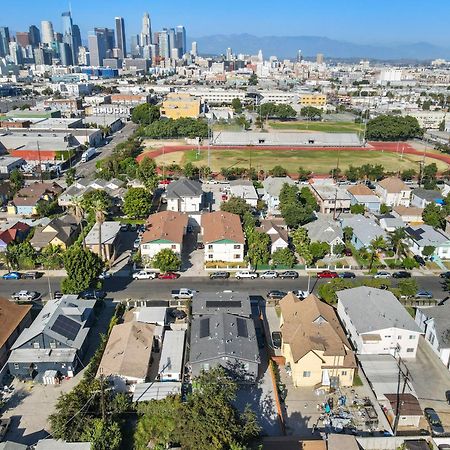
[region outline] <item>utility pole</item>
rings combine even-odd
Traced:
[[[402,361],[399,356],[398,367],[399,371],[398,376],[398,381],[396,399],[396,405],[395,418],[394,422],[393,429],[394,436],[396,436],[400,417],[401,406],[402,406],[401,402],[401,398],[404,394],[409,380],[410,380],[410,375],[409,370],[406,366],[406,373],[402,370],[401,365]],[[403,379],[403,385],[400,394],[400,387],[402,377]]]
[[[102,419],[104,423],[106,419],[106,410],[105,401],[104,376],[102,373],[100,376],[100,381],[101,407]]]

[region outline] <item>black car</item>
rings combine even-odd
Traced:
[[[283,299],[287,294],[288,293],[278,290],[272,290],[267,293],[267,297],[271,299]]]
[[[105,299],[107,295],[105,291],[99,290],[89,289],[80,293],[80,297],[85,300],[96,300],[100,299],[101,300]]]
[[[414,257],[413,257],[416,262],[421,266],[425,266],[426,264],[426,263],[423,257],[422,257],[418,255],[414,255]]]
[[[440,419],[438,415],[434,409],[432,408],[425,408],[424,410],[424,414],[427,421],[429,425],[431,430],[431,434],[434,436],[441,436],[445,434],[445,432]]]
[[[22,279],[36,279],[40,277],[42,275],[38,272],[34,271],[30,271],[22,274]]]
[[[409,272],[403,271],[396,271],[398,272],[394,272],[392,275],[393,278],[411,278],[411,274]]]
[[[276,331],[272,332],[272,340],[273,348],[276,349],[280,349],[282,344],[282,337],[281,332],[277,332]]]
[[[222,272],[214,272],[209,275],[210,279],[226,279],[230,277],[230,273],[225,271],[220,271]]]
[[[279,274],[279,278],[284,279],[288,278],[293,279],[295,279],[299,277],[298,273],[295,271],[286,271]]]
[[[187,317],[187,314],[183,311],[178,309],[174,309],[170,311],[170,314],[173,318],[182,320],[183,319]]]
[[[356,276],[355,273],[351,272],[343,272],[339,274],[339,278],[353,279],[357,277]]]
[[[450,279],[450,273],[449,271],[447,272],[442,273],[441,272],[440,277],[446,279]]]

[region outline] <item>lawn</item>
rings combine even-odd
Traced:
[[[303,121],[281,122],[270,121],[269,124],[272,129],[279,130],[311,131],[334,133],[355,133],[364,131],[364,124],[360,124],[352,122],[325,122]]]
[[[366,164],[381,164],[388,171],[397,171],[412,168],[418,171],[418,163],[422,156],[404,155],[402,161],[396,153],[386,153],[375,151],[358,151],[296,150],[269,150],[241,149],[219,150],[212,148],[210,154],[210,168],[217,173],[221,168],[238,167],[247,167],[251,166],[257,169],[269,170],[278,165],[285,167],[289,173],[296,173],[300,166],[319,174],[328,173],[337,163],[337,157],[339,152],[339,167],[345,171],[350,165],[359,166]],[[203,149],[198,155],[196,150],[182,151],[170,153],[156,157],[157,165],[176,163],[182,165],[189,161],[198,166],[208,165],[207,149]],[[436,162],[439,170],[446,170],[448,165],[439,161],[427,159],[426,164]]]

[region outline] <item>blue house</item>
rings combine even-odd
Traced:
[[[46,371],[51,370],[57,371],[60,376],[72,377],[76,370],[85,352],[88,342],[87,338],[89,333],[93,317],[93,311],[96,301],[81,300],[75,295],[65,295],[60,299],[47,302],[31,325],[22,332],[12,347],[12,351],[8,361],[8,367],[11,374],[21,379],[35,379],[40,380]]]
[[[353,229],[352,244],[358,251],[362,248],[368,248],[373,240],[378,237],[387,238],[387,233],[373,220],[361,215],[359,215],[349,218],[344,218],[341,222],[342,229],[349,227]]]
[[[381,199],[367,186],[363,184],[348,187],[347,190],[350,196],[352,206],[357,204],[362,205],[366,208],[365,209],[373,213],[379,213],[381,204]]]

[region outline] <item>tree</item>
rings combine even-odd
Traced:
[[[390,207],[384,203],[380,205],[380,214],[384,215],[385,214],[389,214],[391,211],[391,207]]]
[[[90,220],[95,220],[95,209],[100,208],[105,211],[109,211],[112,207],[113,203],[113,199],[106,191],[100,190],[93,190],[83,195],[82,202],[81,204],[84,211],[88,215]]]
[[[232,196],[228,201],[222,203],[220,207],[221,211],[229,212],[235,214],[239,215],[242,219],[245,213],[251,210],[250,206],[244,199],[240,197],[236,197]]]
[[[396,262],[399,258],[401,254],[405,252],[406,248],[403,241],[406,237],[406,233],[404,228],[397,228],[390,234],[389,239],[389,243],[395,253],[395,258]]]
[[[396,141],[400,140],[402,141],[422,136],[423,132],[416,118],[409,116],[382,115],[370,120],[367,124],[366,136],[368,140],[386,141]]]
[[[144,157],[141,161],[138,168],[137,173],[138,178],[150,192],[153,192],[156,188],[158,184],[157,169],[156,163],[152,158]]]
[[[81,439],[84,441],[90,442],[91,446],[91,450],[118,450],[121,448],[122,438],[121,430],[119,425],[117,422],[105,421],[101,419],[94,419],[89,425],[89,426],[84,432]]]
[[[300,113],[302,117],[304,117],[309,120],[320,120],[322,116],[322,110],[311,106],[302,107]]]
[[[348,226],[347,226],[343,228],[343,236],[344,242],[348,244],[349,243],[352,241],[353,237],[353,228]]]
[[[71,186],[74,183],[76,174],[76,169],[74,168],[69,168],[66,172],[66,180],[67,186]]]
[[[313,257],[310,251],[310,241],[307,230],[303,228],[299,227],[292,234],[292,242],[298,255],[304,260],[305,264],[310,265],[313,261]]]
[[[287,170],[281,166],[280,165],[276,165],[271,171],[270,169],[270,175],[272,175],[274,177],[283,177],[287,176]]]
[[[423,169],[422,175],[422,179],[424,186],[425,189],[427,189],[431,190],[436,188],[436,177],[438,169],[436,163],[431,163],[433,164],[426,165]]]
[[[414,269],[419,267],[419,263],[413,258],[411,257],[407,257],[403,259],[402,264],[405,269],[410,270]]]
[[[64,253],[63,258],[64,266],[67,272],[67,276],[62,283],[62,289],[64,293],[76,294],[91,287],[103,270],[104,264],[98,255],[92,252],[88,249],[84,249],[78,245],[73,245]]]
[[[183,169],[183,173],[185,177],[191,179],[198,178],[199,174],[199,169],[190,162],[187,162],[184,167]]]
[[[435,252],[436,248],[433,246],[425,246],[422,252],[423,256],[428,257],[432,256]]]
[[[296,258],[293,252],[288,248],[280,248],[275,251],[272,255],[272,262],[274,265],[281,266],[285,266],[289,268],[292,268],[295,264],[296,262]]]
[[[15,269],[34,269],[36,264],[37,257],[37,253],[31,245],[29,241],[19,242],[12,241],[7,247],[6,258],[8,266]]]
[[[38,258],[39,261],[45,269],[50,270],[55,269],[59,269],[63,267],[63,256],[64,252],[60,246],[50,244],[43,249],[42,249],[40,254]]]
[[[181,261],[177,254],[173,250],[169,249],[163,249],[154,256],[152,260],[152,267],[159,269],[163,273],[179,270],[181,265]]]
[[[57,199],[55,199],[50,201],[46,200],[39,200],[36,205],[36,213],[39,217],[44,218],[51,218],[61,213],[62,210],[58,203]]]
[[[309,251],[313,259],[313,263],[321,259],[330,253],[330,246],[328,243],[324,242],[311,242],[309,246]]]
[[[136,219],[143,219],[148,217],[150,213],[152,206],[152,196],[146,189],[142,188],[129,188],[124,197],[123,211],[129,218]]]
[[[324,301],[329,304],[337,304],[337,297],[336,292],[354,287],[353,284],[350,280],[337,278],[331,280],[327,283],[320,285],[318,289],[318,294],[320,298]]]
[[[358,168],[351,165],[350,165],[348,169],[345,172],[345,176],[347,179],[347,180],[351,182],[355,182],[360,179],[360,171]]]
[[[132,121],[137,124],[146,126],[151,124],[156,121],[160,118],[160,110],[158,106],[153,105],[146,103],[139,105],[134,108],[131,117]]]
[[[356,215],[358,214],[363,215],[365,212],[365,208],[363,204],[353,204],[355,205],[351,205],[350,209],[351,213]]]
[[[242,113],[243,107],[240,99],[238,98],[234,98],[232,101],[231,105],[233,109],[236,114],[240,114]]]
[[[401,179],[404,181],[409,181],[413,179],[417,174],[416,170],[412,169],[406,169],[402,171],[401,175]]]
[[[207,166],[201,166],[199,170],[199,175],[202,180],[205,180],[209,178],[212,172],[211,168]]]
[[[441,207],[434,203],[430,203],[425,206],[422,216],[424,223],[438,229],[445,229],[445,211],[443,211]]]
[[[249,78],[248,83],[249,86],[256,86],[258,83],[258,78],[256,74],[254,73],[252,73]]]
[[[302,167],[299,167],[298,172],[298,177],[299,181],[307,181],[310,177],[312,173],[311,171],[306,169]]]
[[[268,234],[258,232],[253,230],[248,237],[248,243],[247,258],[250,264],[254,267],[261,265],[268,264],[270,257],[269,244],[270,246],[270,238]]]
[[[15,195],[24,185],[24,177],[22,173],[17,169],[13,169],[10,174],[9,177],[12,194],[13,195]]]
[[[408,279],[400,280],[398,284],[398,288],[400,292],[401,295],[404,296],[410,297],[415,295],[418,289],[418,285],[417,281],[413,278]]]
[[[71,200],[71,204],[70,209],[72,210],[73,214],[77,221],[80,225],[81,235],[82,236],[83,248],[86,248],[84,229],[84,214],[85,214],[83,198],[81,197],[72,197]]]
[[[370,270],[372,269],[375,258],[379,251],[385,249],[386,247],[386,243],[383,237],[384,236],[377,236],[372,240],[370,244],[369,249],[371,253],[371,257],[369,269]]]

